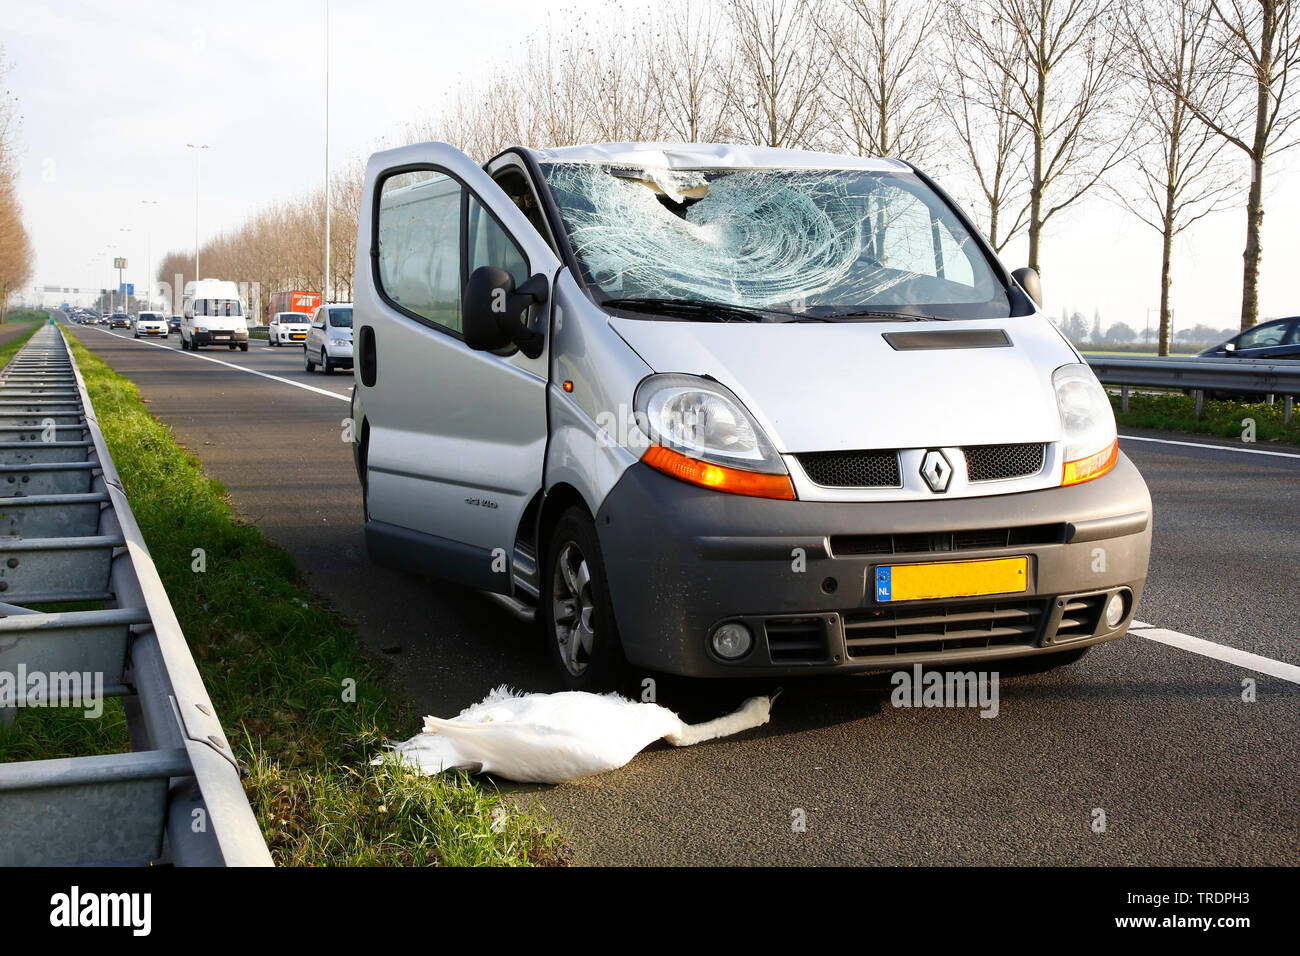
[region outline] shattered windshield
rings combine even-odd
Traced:
[[[585,283],[598,301],[654,312],[654,303],[723,305],[722,318],[742,310],[762,310],[764,319],[869,317],[881,312],[940,318],[1006,317],[1011,314],[1007,293],[978,246],[945,202],[911,174],[859,169],[749,169],[675,170],[590,163],[545,163],[542,168]]]

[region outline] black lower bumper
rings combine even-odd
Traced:
[[[966,663],[1046,654],[1114,639],[1127,631],[1146,579],[1151,537],[1151,501],[1145,482],[1124,455],[1105,477],[1077,486],[990,497],[899,502],[852,503],[766,500],[725,494],[687,485],[639,463],[627,470],[601,507],[597,521],[615,614],[627,659],[632,665],[689,676],[753,676],[882,670],[915,664]],[[1028,558],[1025,593],[902,602],[877,602],[872,585],[878,565],[1020,556]],[[755,637],[753,651],[737,661],[726,662],[712,654],[707,640],[715,627],[726,621],[742,621]],[[1115,627],[1105,625],[1105,603],[1117,592],[1124,594],[1125,614]]]
[[[201,332],[195,331],[191,337],[192,344],[196,346],[246,345],[248,341],[248,335],[246,331],[241,332],[237,331],[228,333]]]

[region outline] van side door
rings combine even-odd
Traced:
[[[369,429],[365,464],[368,499],[367,543],[374,559],[503,593],[510,590],[509,561],[524,510],[542,486],[547,434],[549,345],[534,359],[512,347],[492,353],[469,348],[462,332],[462,298],[469,273],[484,265],[508,270],[517,285],[540,273],[551,287],[561,264],[545,241],[488,174],[466,156],[448,145],[430,143],[396,149],[373,157],[367,174],[358,243],[357,271],[354,286],[357,397]],[[549,338],[550,297],[528,309],[527,321]]]

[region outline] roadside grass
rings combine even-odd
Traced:
[[[1201,418],[1195,418],[1195,398],[1179,394],[1146,394],[1130,390],[1128,413],[1121,412],[1121,398],[1117,395],[1110,395],[1117,421],[1122,426],[1138,427],[1230,437],[1240,440],[1246,428],[1242,420],[1251,419],[1255,422],[1255,441],[1260,442],[1277,441],[1300,445],[1300,408],[1295,412],[1290,423],[1283,423],[1283,405],[1280,398],[1273,404],[1204,400]]]
[[[365,657],[347,621],[308,592],[292,557],[235,516],[224,487],[206,477],[200,461],[177,445],[169,429],[148,414],[135,386],[68,336],[130,503],[233,748],[250,771],[244,785],[276,863],[284,865],[563,865],[569,861],[564,836],[537,806],[521,809],[462,773],[420,778],[392,765],[369,766],[388,732],[404,737],[419,725],[415,715],[386,696],[378,668]],[[194,571],[195,549],[203,549],[204,572]]]
[[[40,324],[48,320],[50,316],[46,311],[31,309],[12,309],[6,314],[4,325],[19,324]]]

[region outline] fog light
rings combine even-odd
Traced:
[[[738,622],[731,622],[720,625],[712,634],[710,641],[714,653],[725,660],[734,660],[744,656],[750,651],[753,645],[753,637],[748,627]]]
[[[1117,592],[1110,597],[1106,605],[1105,614],[1105,621],[1109,629],[1115,629],[1124,618],[1127,610],[1124,592]]]

